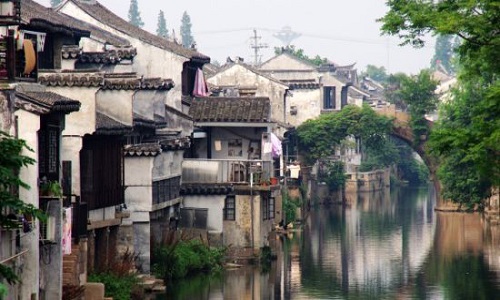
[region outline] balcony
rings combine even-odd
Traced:
[[[201,184],[230,184],[249,185],[253,178],[253,185],[269,185],[270,180],[273,176],[273,166],[272,161],[254,160],[215,159],[184,159],[182,166],[182,180],[183,184],[190,184],[194,183]]]

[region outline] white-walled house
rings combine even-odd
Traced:
[[[262,247],[269,244],[269,237],[275,224],[281,221],[281,197],[280,186],[275,179],[279,174],[279,163],[281,156],[272,156],[271,130],[274,125],[271,121],[271,104],[269,98],[259,97],[209,97],[194,99],[190,112],[196,127],[193,137],[193,144],[190,152],[182,165],[182,187],[183,201],[181,211],[180,227],[207,230],[210,238],[226,246],[231,245],[230,255],[236,257],[250,257]]]
[[[97,1],[93,0],[67,0],[57,7],[57,11],[64,13],[101,29],[112,34],[122,37],[129,41],[131,46],[137,50],[131,70],[142,76],[149,78],[156,77],[172,79],[177,85],[169,92],[166,104],[187,114],[194,85],[195,74],[197,69],[202,69],[204,64],[210,62],[210,58],[194,50],[184,48],[178,44],[134,26],[127,21],[119,17]],[[95,51],[95,44],[88,40],[84,40],[82,46],[84,51]],[[184,102],[179,102],[182,96]]]
[[[89,143],[83,145],[84,151],[95,151],[100,141],[105,142],[110,134],[115,135],[123,151],[122,162],[116,161],[115,168],[121,164],[123,171],[120,177],[122,189],[116,199],[122,197],[124,206],[117,206],[114,201],[111,206],[90,208],[89,216],[91,223],[88,227],[94,234],[103,233],[104,237],[95,239],[89,249],[95,252],[88,257],[97,257],[101,241],[115,244],[120,253],[127,250],[139,254],[138,268],[149,273],[150,265],[151,241],[160,242],[163,227],[178,209],[181,199],[179,195],[181,168],[184,150],[189,148],[193,123],[187,113],[191,102],[196,71],[209,61],[209,57],[138,28],[116,15],[96,1],[67,0],[55,8],[57,12],[67,14],[80,21],[91,33],[90,38],[82,39],[78,47],[65,47],[63,54],[64,66],[72,71],[63,71],[53,75],[60,78],[75,77],[71,84],[63,84],[67,93],[80,93],[70,88],[81,82],[92,82],[83,88],[96,88],[95,96],[86,99],[90,113],[89,117],[75,116],[75,125],[81,120],[96,120],[95,133],[90,126],[86,134],[68,134],[68,140],[88,136]],[[110,223],[114,226],[119,223],[119,230],[103,231]],[[56,87],[55,79],[47,78],[47,85]],[[77,143],[67,148],[79,148]],[[105,255],[104,262],[109,261]]]

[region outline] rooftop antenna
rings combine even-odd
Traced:
[[[259,42],[261,38],[262,37],[257,35],[257,31],[255,28],[253,31],[254,35],[250,38],[253,40],[251,46],[250,44],[250,48],[254,49],[254,65],[257,66],[260,62],[261,56],[259,53],[260,50],[264,48],[268,48],[268,45]]]
[[[273,36],[278,39],[283,43],[283,46],[287,47],[291,45],[292,41],[296,39],[301,36],[301,34],[296,32],[292,31],[290,26],[286,26],[282,28],[282,30],[274,34]]]

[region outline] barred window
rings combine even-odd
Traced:
[[[230,220],[234,221],[235,219],[235,196],[227,196],[225,199],[224,212],[223,210],[224,220]]]
[[[158,204],[178,198],[180,194],[180,176],[171,178],[157,181],[153,182],[152,190],[153,204]]]
[[[275,215],[275,199],[274,197],[270,197],[270,195],[264,195],[262,199],[262,212],[263,220],[267,220],[274,219]]]

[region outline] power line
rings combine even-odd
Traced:
[[[254,41],[253,42],[250,46],[250,48],[254,49],[254,65],[256,66],[259,64],[261,56],[259,54],[260,50],[266,48],[268,48],[268,45],[259,42],[261,38],[262,37],[257,35],[257,31],[255,28],[253,31],[254,35],[250,38]]]

